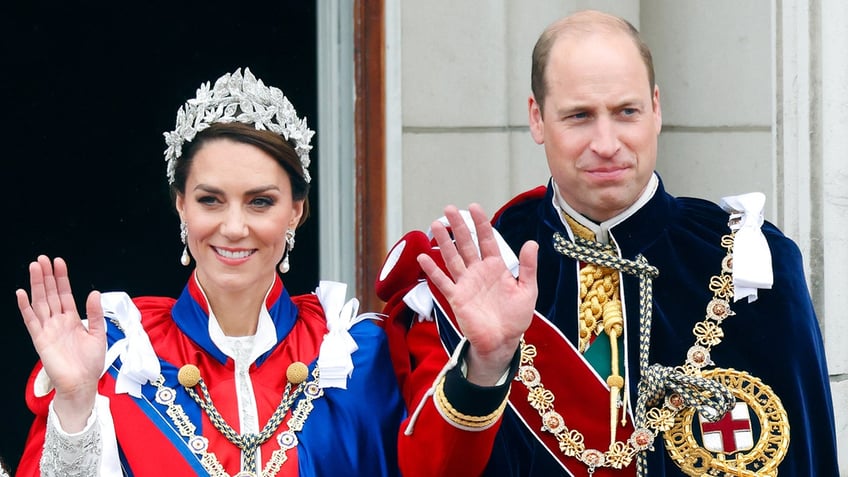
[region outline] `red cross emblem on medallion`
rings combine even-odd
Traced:
[[[704,448],[712,452],[730,454],[751,449],[754,445],[754,439],[748,406],[743,402],[737,401],[733,409],[725,414],[718,422],[712,423],[707,421],[699,415],[699,419]]]

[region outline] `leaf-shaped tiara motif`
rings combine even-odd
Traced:
[[[312,180],[307,167],[310,163],[309,152],[312,148],[310,142],[314,132],[307,127],[306,118],[299,118],[293,106],[280,89],[266,85],[245,67],[243,76],[240,68],[233,73],[228,73],[219,78],[210,90],[210,82],[203,83],[197,90],[196,97],[187,101],[177,112],[176,126],[173,131],[163,133],[167,147],[164,153],[167,164],[167,175],[169,184],[174,184],[176,161],[181,155],[183,143],[192,141],[198,133],[208,128],[211,124],[238,122],[251,125],[258,130],[268,130],[282,136],[285,140],[293,142],[302,165],[304,177],[307,183]]]

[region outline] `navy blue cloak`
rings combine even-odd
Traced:
[[[773,288],[759,291],[759,299],[752,303],[742,300],[731,305],[736,314],[723,322],[725,339],[712,349],[712,360],[720,367],[746,371],[771,387],[781,400],[789,419],[791,439],[788,452],[778,468],[780,477],[838,476],[837,457],[832,400],[821,333],[805,280],[801,254],[796,244],[768,221],[761,227],[771,250],[774,278]],[[610,229],[611,238],[620,248],[623,258],[632,259],[641,254],[660,271],[653,283],[653,325],[650,341],[650,362],[670,366],[682,365],[694,341],[693,326],[704,319],[706,305],[714,294],[707,288],[711,277],[720,273],[725,250],[721,245],[721,237],[729,232],[728,214],[714,203],[695,198],[676,198],[665,192],[661,182],[650,201],[630,217]],[[528,239],[539,242],[537,311],[554,323],[570,341],[578,343],[575,261],[555,251],[552,239],[555,231],[569,237],[553,203],[553,191],[549,183],[546,195],[530,194],[507,205],[496,219],[495,226],[516,253]],[[484,476],[543,476],[564,475],[563,469],[534,438],[511,409],[507,410]],[[638,379],[639,279],[622,273],[629,363],[630,400],[635,404]],[[656,439],[654,452],[648,452],[648,473],[651,477],[684,476],[683,472],[668,456],[661,439]]]

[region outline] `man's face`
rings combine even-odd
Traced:
[[[562,198],[577,211],[595,221],[604,221],[624,211],[637,200],[649,181],[656,164],[657,138],[661,128],[661,116],[658,87],[651,91],[646,67],[633,40],[623,33],[611,32],[586,33],[580,38],[561,36],[551,49],[546,70],[547,93],[542,111],[532,95],[529,101],[530,129],[535,142],[544,145],[549,167]]]

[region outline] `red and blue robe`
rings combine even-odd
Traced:
[[[325,388],[323,396],[312,401],[314,406],[298,436],[298,446],[287,451],[287,459],[278,476],[335,476],[340,475],[397,476],[396,435],[405,411],[391,367],[385,336],[381,328],[370,320],[363,320],[348,330],[359,348],[352,355],[354,369],[345,389]],[[209,439],[208,451],[214,453],[229,475],[240,472],[241,451],[214,428],[205,413],[177,381],[177,373],[184,364],[196,364],[219,412],[234,429],[239,429],[234,363],[214,344],[209,334],[209,305],[193,277],[179,298],[145,297],[133,299],[142,316],[142,324],[158,357],[165,385],[176,390],[178,402],[198,429],[196,433]],[[130,476],[209,475],[165,413],[166,407],[155,400],[155,387],[149,383],[143,386],[141,399],[115,392],[116,377],[121,365],[119,358],[100,381],[99,394],[108,397],[123,473]],[[328,329],[321,303],[314,294],[289,297],[278,276],[266,299],[265,305],[276,330],[276,344],[251,364],[249,373],[257,405],[259,426],[263,427],[279,404],[286,384],[286,370],[295,360],[307,364],[311,373],[316,364],[321,344]],[[34,392],[34,380],[41,368],[40,363],[32,374],[27,391],[27,403],[36,415],[18,471],[19,476],[38,476],[49,404],[54,392],[38,397]],[[260,446],[263,468],[278,445],[276,435],[287,428],[288,415],[272,438]],[[124,337],[123,332],[107,319],[109,347]]]

